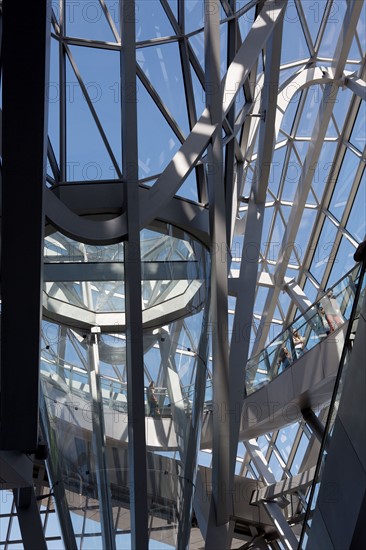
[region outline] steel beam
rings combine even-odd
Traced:
[[[286,550],[297,550],[298,546],[298,542],[296,537],[287,522],[279,506],[276,502],[267,501],[263,501],[262,505],[272,520],[275,526],[278,533],[280,539]]]
[[[230,481],[233,485],[237,446],[241,416],[241,412],[245,389],[245,372],[244,368],[248,358],[254,305],[257,283],[259,254],[263,225],[266,194],[267,190],[275,136],[276,101],[278,88],[283,16],[282,11],[266,48],[266,67],[264,85],[260,110],[266,113],[265,120],[261,120],[260,127],[256,177],[252,185],[249,202],[239,278],[239,282],[230,348],[230,404],[232,409],[230,429]]]
[[[267,501],[282,497],[286,495],[300,491],[307,488],[313,481],[316,466],[314,466],[308,470],[294,476],[285,479],[266,487],[264,487],[253,492],[250,501],[251,504],[257,504],[267,499]]]
[[[2,223],[1,277],[2,311],[1,336],[2,345],[1,359],[0,449],[33,452],[37,448],[38,437],[39,372],[42,272],[44,223],[43,192],[46,176],[47,152],[47,111],[46,104],[49,67],[50,3],[44,0],[34,3],[25,3],[19,17],[19,5],[11,0],[4,0],[3,5],[3,24],[2,62],[3,78],[2,96],[3,104],[2,198],[3,204]],[[26,47],[26,54],[19,44],[20,35]]]
[[[120,5],[122,46],[121,51],[122,103],[122,148],[122,163],[126,186],[127,232],[128,236],[125,246],[125,295],[127,328],[126,335],[128,402],[128,455],[130,494],[131,532],[131,547],[135,550],[149,547],[148,527],[147,471],[145,422],[143,341],[141,283],[140,217],[140,209],[138,187],[138,150],[137,127],[137,109],[135,31],[135,0],[123,0]]]
[[[206,107],[210,110],[211,122],[216,128],[211,144],[208,148],[208,184],[210,231],[212,256],[211,261],[211,312],[210,317],[213,323],[212,345],[213,395],[214,408],[213,415],[213,440],[212,499],[210,517],[215,519],[216,526],[226,526],[229,520],[229,476],[229,426],[228,415],[222,416],[221,407],[229,403],[228,341],[227,336],[228,317],[227,290],[227,255],[226,220],[224,187],[222,183],[223,174],[222,131],[222,111],[220,65],[220,1],[204,0],[205,71]],[[206,548],[213,548],[214,540],[217,536],[212,536],[213,530],[208,529]],[[224,254],[220,253],[223,248]]]
[[[67,263],[48,263],[44,265],[44,282],[61,282],[88,281],[92,282],[103,281],[123,281],[125,276],[124,264],[120,262],[71,262]],[[168,280],[173,281],[199,279],[199,263],[196,261],[162,261],[142,262],[142,280],[149,281],[164,281]]]
[[[92,327],[88,340],[88,370],[92,411],[92,426],[93,430],[92,441],[94,454],[97,468],[96,473],[100,518],[103,544],[104,548],[116,550],[116,544],[113,520],[110,485],[108,475],[108,467],[106,453],[106,441],[104,421],[104,412],[99,369],[98,335],[100,332],[100,327]]]
[[[345,85],[354,93],[358,96],[364,101],[366,101],[366,82],[360,78],[347,78],[346,76],[345,81]]]
[[[14,497],[22,540],[25,550],[31,550],[35,549],[40,550],[47,550],[47,545],[44,534],[40,515],[33,486],[28,487],[24,487],[13,490]]]
[[[310,407],[305,409],[301,410],[302,415],[305,421],[308,425],[313,433],[320,443],[321,443],[324,437],[325,433],[325,426],[321,422],[318,417]],[[326,442],[325,446],[326,450],[330,442]]]

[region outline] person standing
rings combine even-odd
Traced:
[[[297,358],[299,358],[302,353],[307,350],[304,349],[305,339],[303,336],[301,336],[297,329],[294,329],[293,332],[292,336],[296,357]]]
[[[326,319],[329,325],[330,332],[334,332],[338,328],[344,323],[344,320],[340,308],[336,298],[334,297],[332,289],[327,289],[326,293],[321,302],[322,306],[324,309]]]
[[[147,389],[147,397],[149,408],[149,414],[152,418],[153,417],[160,415],[159,407],[158,406],[158,400],[155,394],[155,388],[154,381],[151,381]]]
[[[279,366],[278,374],[291,365],[291,354],[285,346],[280,349],[280,350],[278,358],[278,368]]]

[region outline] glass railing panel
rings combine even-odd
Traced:
[[[349,319],[354,301],[360,270],[361,266],[357,265],[336,284],[325,291],[323,297],[311,306],[301,315],[285,330],[280,334],[259,353],[248,361],[246,367],[246,391],[248,395],[259,389],[281,373],[305,353],[320,343],[332,333],[339,329]]]
[[[357,322],[366,292],[366,279],[363,272],[354,270],[343,279],[340,284],[335,285],[334,292],[340,304],[341,313],[346,320],[351,319],[352,325],[348,327],[347,334],[348,341],[346,341],[340,362],[339,369],[332,398],[330,405],[316,471],[311,489],[308,496],[308,509],[306,510],[304,526],[301,535],[299,547],[306,549],[309,533],[311,529],[313,513],[316,507],[321,484],[323,471],[325,466],[328,453],[327,450],[331,441],[334,426],[336,421],[338,409],[352,351],[352,346],[349,341],[353,339]],[[362,285],[358,290],[358,284]]]

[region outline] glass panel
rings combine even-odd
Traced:
[[[310,270],[312,274],[319,283],[321,280],[327,264],[333,262],[332,251],[333,245],[337,231],[336,226],[327,217],[324,222],[322,230],[316,246]]]
[[[347,230],[361,243],[364,239],[366,234],[366,218],[365,214],[366,194],[366,174],[364,169],[361,179],[359,188],[354,201],[353,206],[346,225]]]
[[[137,87],[137,92],[138,100],[137,104],[138,116],[138,139],[139,161],[139,177],[144,178],[162,172],[174,155],[180,146],[180,142],[170,127],[140,80],[138,78]],[[157,128],[159,128],[159,132],[157,134]],[[154,136],[153,141],[150,136]]]
[[[354,179],[360,160],[349,148],[347,150],[342,163],[341,169],[338,176],[336,185],[329,207],[330,212],[340,221],[341,221],[344,209],[346,205],[352,186]]]
[[[311,36],[313,44],[315,44],[319,29],[320,25],[324,12],[327,0],[319,0],[315,2],[308,0],[301,0],[302,7],[306,18],[306,22],[308,26]]]
[[[117,51],[94,48],[91,55],[90,48],[82,47],[70,46],[70,50],[78,68],[91,100],[93,107],[95,110],[120,168],[122,164],[121,153],[121,110],[120,87],[120,55]],[[108,177],[114,179],[118,176],[112,168],[112,162]]]
[[[139,42],[155,38],[169,36],[174,36],[175,34],[168,18],[159,0],[136,0],[136,7],[135,11],[136,15],[136,41]]]
[[[297,475],[300,471],[301,466],[305,453],[307,449],[309,440],[305,434],[304,433],[301,437],[294,459],[291,466],[290,471],[292,476]]]
[[[65,12],[66,16],[64,19],[66,30],[66,34],[70,36],[110,42],[115,42],[115,38],[106,17],[99,0],[90,0],[87,2],[76,2],[73,0],[65,0]],[[112,12],[112,16],[117,14]],[[52,3],[55,7],[55,2]]]
[[[185,89],[184,88],[179,51],[177,43],[173,43],[156,46],[152,46],[137,50],[137,59],[138,63],[159,95],[163,104],[168,110],[176,121],[178,125],[186,136],[189,132],[189,128],[185,94],[181,92]]]
[[[295,2],[289,2],[286,8],[284,19],[283,35],[282,42],[281,63],[283,64],[291,62],[291,61],[304,59],[309,57],[309,52],[303,32],[298,13],[296,7]],[[290,43],[292,47],[288,47]]]
[[[282,373],[310,349],[323,341],[330,334],[342,326],[350,315],[354,299],[356,286],[361,265],[357,265],[335,285],[324,292],[322,298],[311,306],[301,315],[284,331],[280,332],[280,326],[272,323],[270,333],[272,337],[277,333],[276,337],[259,353],[248,361],[246,367],[246,388],[247,394],[251,394]]]
[[[77,79],[69,60],[67,60],[66,67],[66,77],[70,92],[66,97],[66,102],[67,122],[66,126],[67,134],[67,170],[66,179],[69,181],[95,180],[110,179],[113,177],[114,170],[111,158],[109,155],[92,113],[88,105],[81,87]],[[92,94],[98,93],[98,90],[92,82],[90,86],[87,90],[92,104],[94,98],[98,98]]]
[[[283,469],[280,464],[274,452],[272,452],[271,455],[268,465],[274,476],[276,480],[276,481],[280,481],[282,479],[283,475]]]
[[[366,101],[361,101],[356,120],[350,138],[350,142],[357,147],[359,151],[363,152],[366,142],[365,128],[366,126]]]
[[[282,458],[287,462],[288,459],[291,452],[294,441],[300,425],[296,423],[281,429],[278,434],[275,443],[277,448],[281,454]]]
[[[319,52],[319,57],[333,57],[339,35],[342,28],[342,24],[346,11],[347,5],[345,0],[334,0],[333,2],[328,16],[324,34],[320,45]]]

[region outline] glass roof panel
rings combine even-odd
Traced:
[[[337,131],[332,117],[329,122],[326,133],[326,138],[336,138],[338,137],[338,133]]]
[[[321,234],[316,245],[314,254],[310,269],[312,274],[318,282],[321,282],[323,274],[328,263],[334,261],[331,255],[332,251],[332,244],[334,241],[337,233],[337,229],[333,222],[329,218],[325,218]]]
[[[192,169],[192,172],[188,176],[179,189],[176,195],[198,202],[197,185],[196,171]]]
[[[205,64],[204,53],[204,34],[205,33],[201,32],[194,35],[189,38],[189,42],[202,68],[203,71],[204,69]]]
[[[111,158],[108,153],[97,126],[72,67],[67,58],[66,67],[66,77],[69,87],[69,93],[66,99],[66,104],[67,122],[66,126],[67,134],[66,138],[67,146],[67,180],[72,181],[110,179],[114,177],[115,171]],[[98,92],[94,85],[89,88],[90,99]]]
[[[354,60],[358,61],[362,55],[359,47],[358,42],[356,39],[356,37],[355,36],[352,42],[350,50],[347,57],[348,59],[353,61]]]
[[[287,168],[285,174],[281,177],[283,177],[283,187],[281,196],[281,200],[288,201],[293,201],[298,185],[299,180],[301,175],[302,168],[300,164],[294,151],[292,149],[289,160]]]
[[[255,8],[252,8],[241,16],[238,21],[240,30],[241,36],[242,41],[244,41],[247,35],[251,28],[255,18]],[[239,9],[239,6],[236,8]],[[239,2],[236,3],[239,4]]]
[[[294,2],[289,2],[287,6],[284,18],[284,22],[282,40],[281,63],[284,64],[291,62],[308,58],[310,54],[305,38],[296,6]]]
[[[47,94],[49,109],[48,113],[49,119],[49,135],[53,150],[58,163],[60,159],[60,144],[59,140],[60,130],[60,89],[61,91],[59,80],[59,42],[53,38],[51,39],[50,56],[50,81]]]
[[[350,138],[350,142],[362,153],[366,144],[366,134],[365,130],[366,126],[366,101],[361,101],[355,122],[352,131]]]
[[[298,126],[296,130],[296,137],[310,137],[316,120],[322,95],[322,89],[318,86],[311,86],[307,91],[305,103]]]
[[[160,37],[172,36],[176,35],[167,16],[159,0],[136,0],[136,41],[139,42]]]
[[[268,463],[269,467],[273,474],[276,480],[276,481],[280,481],[282,479],[283,475],[283,469],[278,459],[273,451],[272,451],[270,459]]]
[[[313,303],[316,301],[318,292],[314,285],[310,279],[307,279],[304,287],[303,290],[308,299]]]
[[[282,147],[275,150],[272,158],[271,169],[269,180],[269,188],[277,198],[278,194],[279,186],[285,155],[287,149],[286,147]]]
[[[290,469],[291,474],[294,475],[298,474],[300,470],[301,466],[309,441],[307,436],[306,436],[304,432],[301,437],[300,442]]]
[[[137,90],[138,100],[137,106],[138,114],[138,138],[139,160],[139,174],[141,178],[162,172],[175,153],[178,149],[180,144],[177,138],[140,80],[138,78],[138,92]],[[152,135],[156,136],[154,140],[149,139]]]
[[[290,455],[295,438],[299,428],[299,423],[294,423],[279,430],[275,443],[277,448],[281,454],[282,458],[287,461]]]
[[[333,167],[334,162],[334,158],[336,151],[337,147],[337,143],[333,142],[327,142],[325,141],[322,146],[321,154],[317,163],[312,183],[312,188],[319,202],[320,202],[322,196],[330,173]]]
[[[343,236],[340,245],[336,254],[332,265],[332,269],[327,283],[327,287],[332,286],[348,271],[352,268],[355,264],[353,257],[355,251],[355,247],[351,243],[345,236]]]
[[[350,103],[352,96],[352,92],[347,88],[343,89],[340,87],[337,94],[333,109],[333,115],[339,130],[341,131],[346,120],[347,115]]]
[[[118,161],[119,166],[121,169],[121,134],[120,130],[121,124],[120,76],[120,62],[119,53],[116,51],[95,48],[91,56],[90,48],[70,46],[70,50],[75,61],[79,72],[89,94],[94,108],[102,125],[115,157]],[[112,171],[109,177],[112,177]]]
[[[306,22],[314,45],[315,43],[323,16],[324,12],[327,2],[327,0],[319,0],[315,2],[308,0],[301,0],[302,8],[304,12],[306,18]]]
[[[167,0],[168,3],[170,7],[176,18],[177,20],[178,16],[178,0]]]
[[[120,3],[115,0],[104,0],[104,4],[105,3],[108,10],[109,17],[110,17],[117,30],[119,31],[120,27]]]
[[[194,100],[196,108],[196,113],[198,119],[205,109],[205,96],[203,88],[199,79],[192,65],[190,65],[190,70],[192,79],[192,83],[194,95]]]
[[[185,95],[182,91],[184,88],[183,77],[181,68],[179,51],[177,43],[170,43],[157,46],[152,46],[137,50],[137,60],[140,66],[161,98],[163,105],[166,107],[178,124],[180,128],[186,136],[189,134],[189,127]]]
[[[366,49],[366,5],[364,2],[363,5],[360,16],[357,26],[357,33],[361,46],[363,53]]]
[[[65,0],[65,11],[66,15],[65,19],[66,33],[69,36],[111,42],[115,42],[115,38],[99,1],[95,0],[84,2],[76,2],[73,0]]]
[[[204,23],[204,3],[200,0],[189,0],[184,3],[185,5],[185,32],[189,33],[203,27]]]
[[[227,69],[227,51],[228,29],[228,24],[223,22],[220,26],[220,70],[221,78],[223,78],[226,73]]]
[[[347,5],[345,0],[333,0],[328,17],[325,29],[321,42],[318,54],[319,56],[328,58],[333,57],[338,38],[341,30]]]
[[[311,234],[317,215],[317,210],[313,209],[309,209],[305,208],[303,212],[298,232],[296,236],[296,250],[300,258],[300,261],[304,259],[307,248]]]
[[[296,139],[293,143],[293,147],[299,157],[301,164],[303,164],[308,150],[309,144],[309,140],[302,140]]]
[[[350,149],[347,148],[338,177],[336,185],[329,207],[330,212],[340,221],[341,221],[344,209],[346,205],[352,186],[355,174],[359,164],[360,160]]]
[[[281,130],[285,131],[287,134],[291,134],[293,126],[294,120],[302,93],[303,92],[296,92],[291,99],[288,104],[281,124]]]
[[[362,242],[365,238],[366,234],[366,217],[365,213],[366,207],[366,174],[364,169],[359,188],[356,196],[346,225],[346,229],[353,235],[358,242]]]

